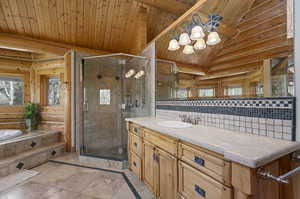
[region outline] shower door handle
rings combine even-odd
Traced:
[[[83,110],[84,112],[88,112],[88,103],[84,103],[83,106]]]
[[[88,101],[86,97],[86,88],[83,88],[83,112],[88,112]]]

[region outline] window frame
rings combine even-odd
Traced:
[[[216,89],[212,87],[204,87],[202,88],[198,88],[198,97],[205,98],[212,98],[216,96]],[[211,96],[200,96],[200,91],[201,89],[205,90],[209,90],[212,89],[213,91],[213,95]]]
[[[243,86],[241,85],[231,85],[224,87],[224,96],[229,97],[239,97],[243,96],[244,91],[243,90]],[[228,89],[232,89],[233,88],[240,88],[241,90],[241,94],[239,95],[229,95],[228,90]]]
[[[40,75],[40,104],[46,106],[61,106],[62,104],[61,100],[60,99],[59,104],[48,104],[48,97],[49,79],[54,77],[58,79],[60,81],[60,85],[59,90],[60,96],[59,96],[61,99],[61,79],[60,75],[52,74],[47,74],[45,75]]]
[[[22,79],[23,83],[22,94],[23,92],[22,100],[22,104],[15,104],[11,105],[7,104],[0,104],[0,107],[21,107],[30,100],[25,96],[30,96],[30,89],[29,82],[30,74],[28,73],[12,73],[0,72],[0,77],[13,77]],[[29,87],[29,90],[25,88]]]

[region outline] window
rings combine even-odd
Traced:
[[[4,76],[0,75],[0,105],[19,105],[23,104],[23,96],[24,98],[23,89],[24,86],[23,79],[20,77]]]
[[[242,87],[240,86],[229,86],[225,88],[224,93],[225,96],[241,96],[242,94]]]
[[[99,92],[99,100],[100,98],[99,103],[101,105],[110,105],[111,101],[110,103],[111,97],[111,93],[110,89],[100,89]]]
[[[200,97],[214,97],[215,95],[215,89],[213,88],[200,88],[198,91],[199,98]]]
[[[176,98],[184,99],[188,97],[188,89],[186,88],[177,88],[176,91]]]
[[[57,77],[49,77],[47,80],[47,104],[50,105],[56,105],[60,104],[60,79]]]
[[[257,83],[255,88],[256,96],[263,96],[263,85],[258,83]]]

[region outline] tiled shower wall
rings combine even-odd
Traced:
[[[203,99],[181,100],[160,101],[156,101],[156,117],[169,120],[180,120],[179,116],[184,114],[194,119],[198,120],[200,125],[210,126],[220,128],[237,132],[270,137],[279,139],[290,140],[295,140],[295,136],[296,106],[294,97],[286,97],[284,98],[263,98],[241,99]]]

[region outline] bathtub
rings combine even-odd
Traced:
[[[21,130],[13,129],[0,129],[0,141],[8,140],[16,137],[22,134],[22,131]]]

